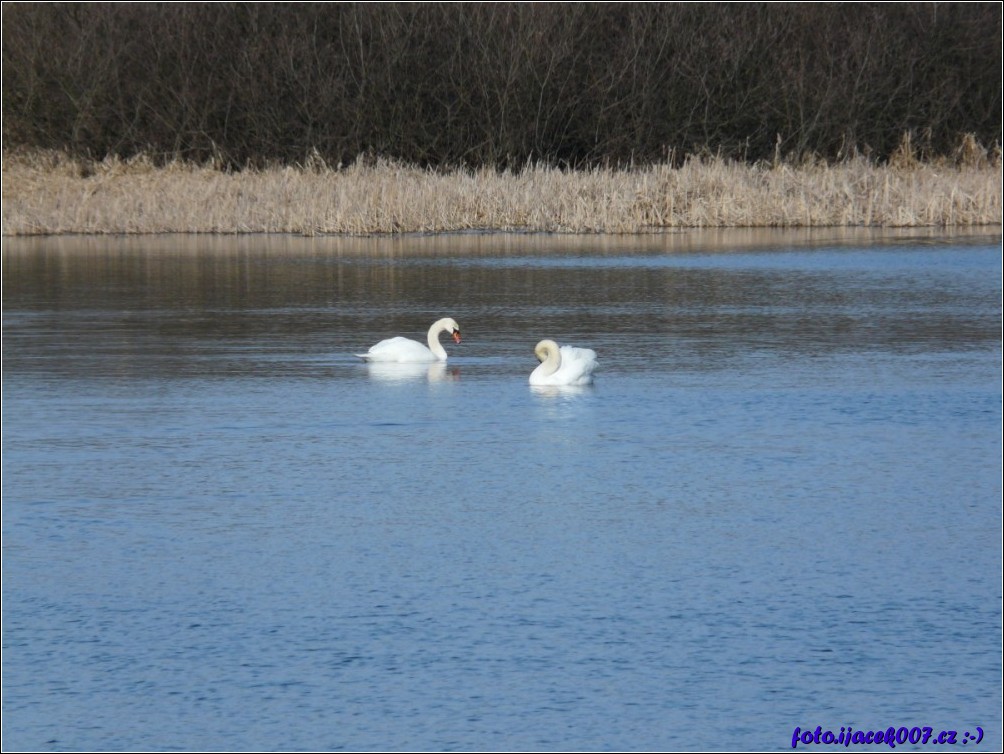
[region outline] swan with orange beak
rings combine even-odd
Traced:
[[[454,319],[446,317],[436,321],[429,329],[427,336],[427,346],[417,341],[399,336],[381,341],[370,348],[368,352],[355,355],[370,362],[414,363],[446,361],[449,356],[439,341],[440,334],[444,332],[450,333],[455,343],[461,344],[461,334],[459,325]]]

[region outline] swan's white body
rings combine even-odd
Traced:
[[[448,354],[438,340],[441,332],[450,332],[456,344],[461,342],[460,327],[453,318],[443,318],[434,323],[428,331],[427,339],[428,347],[417,341],[398,336],[381,341],[373,346],[364,354],[355,354],[368,362],[425,363],[447,360]]]
[[[592,374],[597,365],[597,354],[591,349],[563,346],[559,347],[554,340],[542,340],[535,347],[535,354],[541,362],[530,375],[529,384],[536,386],[578,386],[590,384],[592,380]]]

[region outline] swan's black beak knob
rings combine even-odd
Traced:
[[[461,334],[458,329],[454,329],[452,333],[452,337],[456,344],[461,344]]]

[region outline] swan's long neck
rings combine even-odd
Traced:
[[[439,341],[439,335],[443,332],[452,332],[453,329],[449,319],[442,319],[433,324],[429,329],[427,339],[429,349],[438,360],[445,361],[448,357],[447,353]]]
[[[561,360],[560,351],[557,343],[550,341],[542,341],[535,349],[535,354],[541,362],[541,367],[543,375],[550,375],[556,372],[561,366]]]

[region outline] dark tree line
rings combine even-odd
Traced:
[[[987,146],[1001,142],[1001,7],[999,3],[591,3],[577,4],[525,3],[161,3],[72,4],[15,2],[2,5],[3,145],[60,149],[86,157],[153,155],[159,159],[213,160],[230,167],[303,162],[312,154],[335,166],[369,153],[424,165],[519,167],[528,161],[577,166],[647,162],[707,150],[747,161],[808,153],[835,160],[857,150],[881,159],[891,154],[906,133],[930,156],[949,154],[967,132]]]

